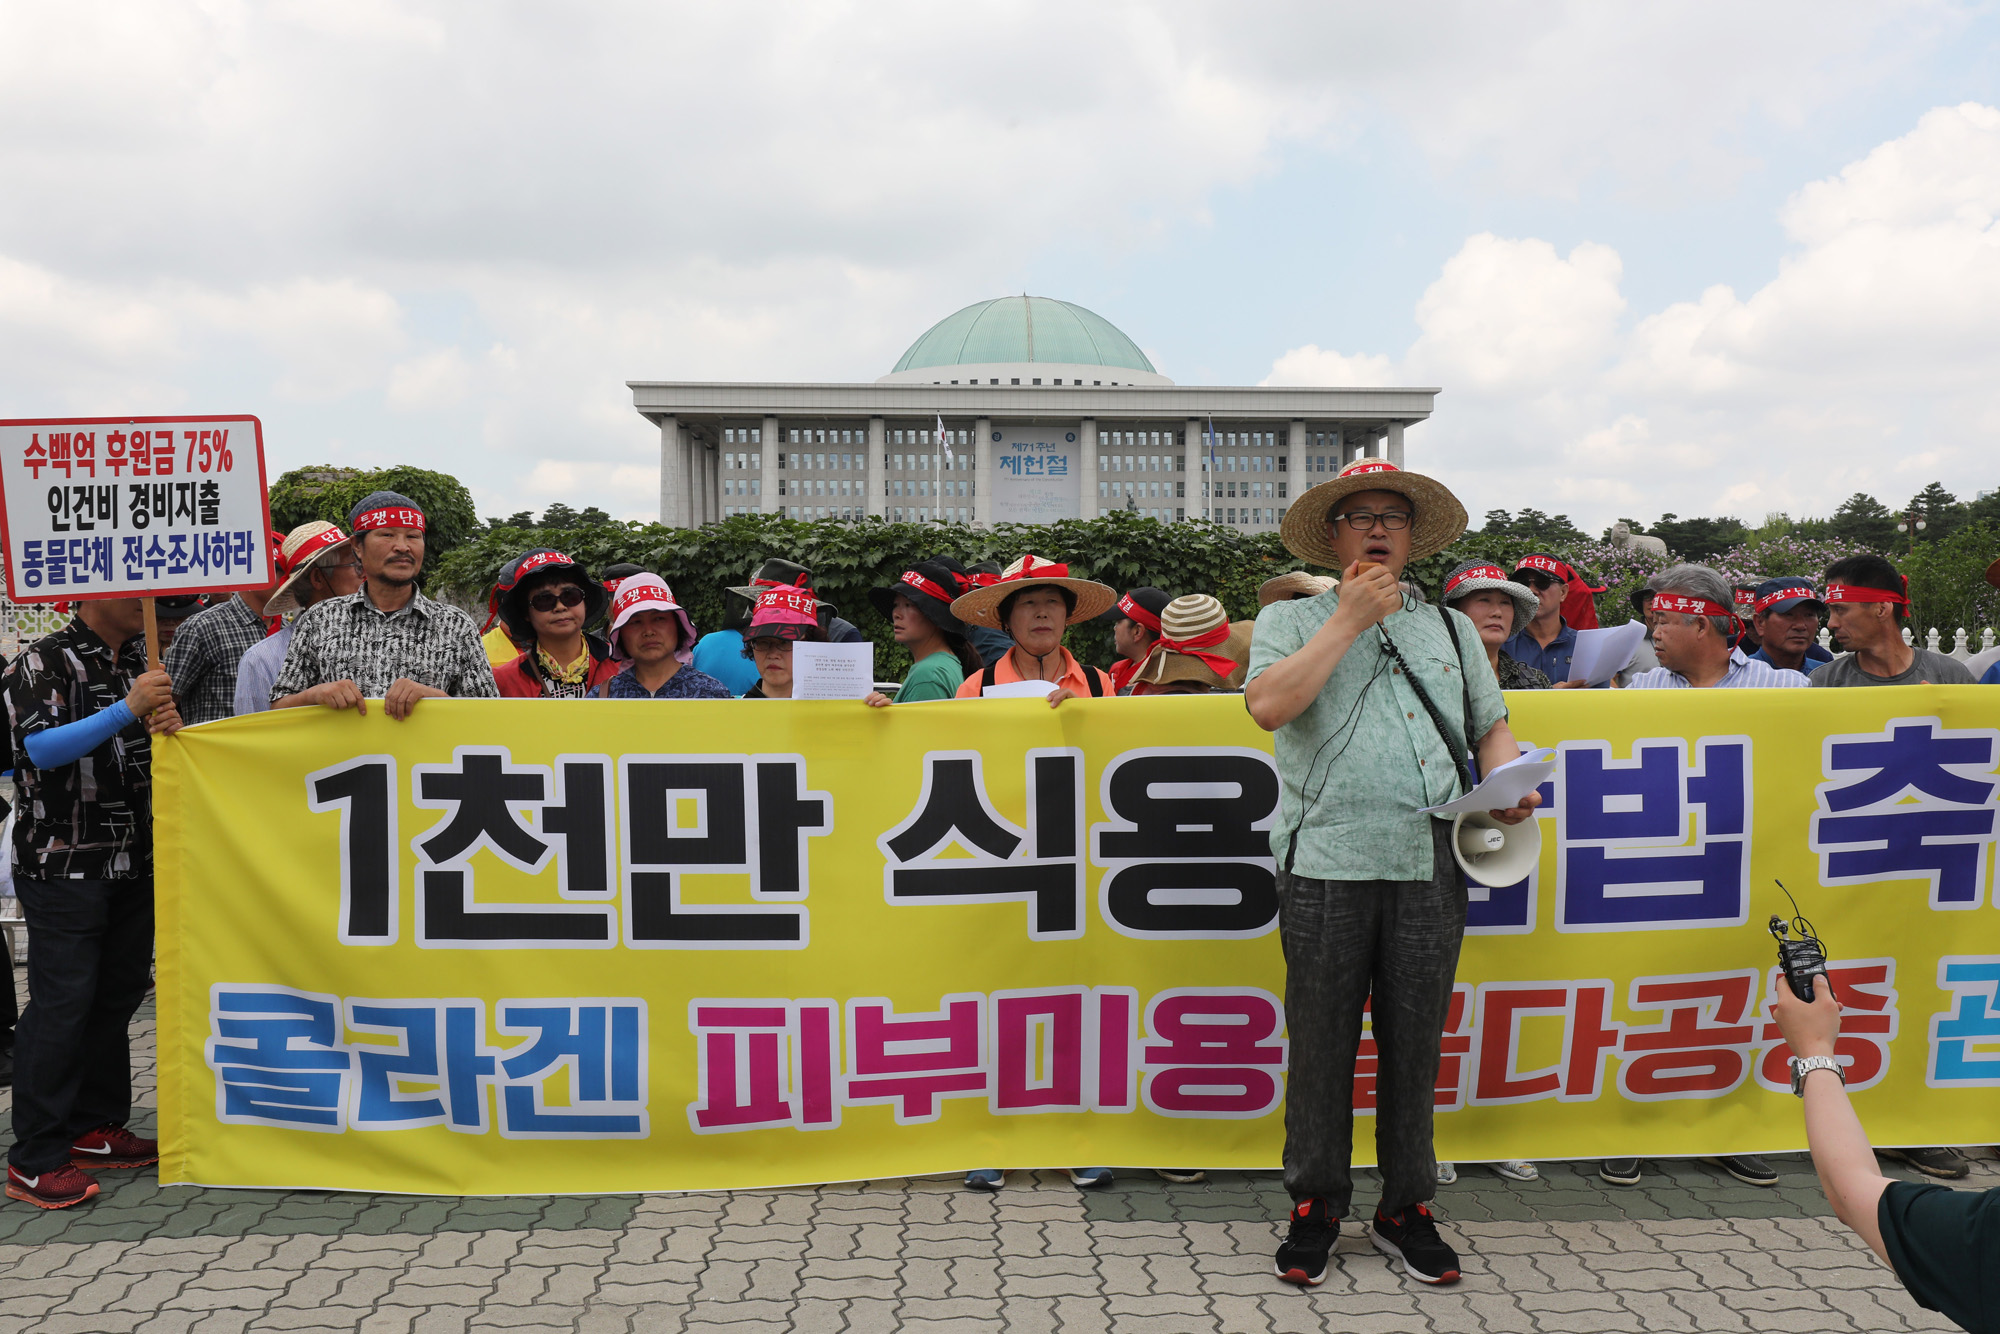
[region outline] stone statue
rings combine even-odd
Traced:
[[[1609,544],[1616,547],[1649,551],[1663,557],[1668,555],[1664,541],[1654,536],[1633,533],[1629,524],[1621,520],[1612,527],[1609,538]]]

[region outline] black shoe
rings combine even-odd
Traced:
[[[1929,1176],[1949,1180],[1957,1180],[1967,1177],[1970,1169],[1968,1161],[1954,1149],[1947,1147],[1914,1147],[1910,1148],[1879,1148],[1875,1151],[1881,1157],[1903,1162]]]
[[[1738,1180],[1748,1184],[1764,1187],[1775,1187],[1779,1181],[1778,1174],[1760,1158],[1747,1155],[1705,1157],[1703,1161],[1720,1167]]]
[[[1316,1286],[1324,1280],[1330,1254],[1338,1239],[1339,1221],[1330,1217],[1325,1201],[1313,1198],[1297,1202],[1291,1214],[1288,1236],[1276,1253],[1274,1271],[1280,1279],[1305,1286]]]
[[[1392,1216],[1386,1215],[1378,1208],[1370,1232],[1370,1238],[1378,1250],[1401,1261],[1406,1273],[1420,1281],[1431,1284],[1449,1284],[1457,1282],[1460,1276],[1458,1255],[1439,1235],[1433,1218],[1426,1206],[1420,1203],[1412,1205]]]
[[[1611,1184],[1623,1186],[1637,1185],[1641,1179],[1640,1161],[1635,1158],[1602,1160],[1599,1172],[1601,1179]]]

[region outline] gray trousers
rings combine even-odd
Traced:
[[[1353,1081],[1363,1008],[1373,995],[1371,1024],[1379,1052],[1376,1123],[1377,1160],[1383,1180],[1381,1206],[1388,1214],[1434,1197],[1433,1102],[1441,1042],[1466,921],[1467,895],[1464,877],[1450,851],[1449,822],[1433,819],[1433,874],[1428,881],[1328,881],[1279,873],[1280,934],[1287,968],[1285,1004],[1290,1046],[1283,1163],[1285,1184],[1293,1200],[1323,1198],[1333,1218],[1345,1217],[1352,1203]]]

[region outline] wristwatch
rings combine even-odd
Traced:
[[[1805,1078],[1812,1071],[1824,1069],[1833,1071],[1845,1085],[1844,1070],[1836,1058],[1828,1056],[1815,1056],[1802,1058],[1794,1056],[1790,1060],[1792,1075],[1792,1091],[1796,1096],[1803,1097]]]

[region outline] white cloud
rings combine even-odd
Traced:
[[[1930,111],[1913,129],[1830,178],[1802,187],[1781,212],[1792,245],[1773,280],[1745,298],[1722,285],[1623,325],[1619,257],[1603,245],[1580,245],[1564,260],[1544,241],[1472,236],[1416,306],[1420,335],[1400,358],[1340,354],[1309,345],[1280,355],[1267,383],[1341,383],[1349,365],[1365,365],[1373,378],[1444,385],[1435,419],[1410,437],[1414,465],[1466,480],[1472,509],[1568,506],[1587,527],[1606,526],[1619,512],[1648,520],[1658,513],[1825,514],[1858,489],[1897,505],[1933,479],[1966,496],[2000,481],[1991,439],[2000,399],[1991,364],[2000,324],[2000,110],[1973,104]]]

